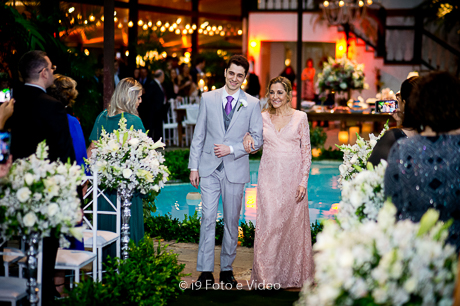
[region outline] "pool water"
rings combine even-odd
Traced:
[[[341,162],[313,162],[311,166],[311,170],[309,178],[308,188],[309,208],[310,222],[314,223],[316,220],[325,219],[331,219],[336,214],[340,197],[340,191],[337,180],[339,175],[338,168]],[[185,215],[193,215],[196,211],[201,217],[201,200],[187,200],[187,194],[190,192],[199,192],[199,189],[195,189],[189,182],[184,184],[168,184],[161,191],[155,202],[157,209],[155,215],[164,215],[169,213],[175,218],[183,220]],[[243,198],[242,209],[240,215],[240,221],[252,221],[255,225],[256,221],[257,195],[257,188],[259,161],[250,160],[250,182],[245,185],[245,193]],[[220,198],[218,209],[217,220],[223,217],[222,201]]]

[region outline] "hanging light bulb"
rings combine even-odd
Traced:
[[[159,22],[158,20],[156,24],[159,28],[162,24],[162,23],[159,19]]]
[[[148,25],[146,24],[144,24],[142,28],[144,29],[142,30],[147,30],[148,29]]]
[[[242,35],[243,31],[242,30],[238,30],[238,35]]]
[[[91,14],[89,17],[89,19],[91,22],[95,21],[95,16]]]
[[[187,34],[187,30],[185,28],[182,32],[184,35]]]
[[[186,30],[190,29],[190,25],[188,23],[185,27],[185,29],[188,29]]]
[[[324,1],[323,4],[324,7],[328,7],[329,5],[329,1]]]
[[[133,22],[131,21],[128,22],[128,27],[133,27]]]
[[[199,30],[198,28],[198,33],[201,34],[203,33],[203,29],[201,27]]]
[[[144,22],[141,20],[139,20],[138,23],[139,26],[143,26]]]
[[[116,17],[114,17],[114,22],[118,22],[118,18]]]
[[[374,4],[373,3],[373,1],[371,0],[367,0],[367,4],[370,5]]]
[[[121,22],[118,24],[118,28],[121,29],[123,26]]]
[[[169,29],[170,32],[173,32],[174,31],[174,27],[172,26],[170,26]]]
[[[363,7],[364,6],[364,2],[361,0],[358,2],[359,7]]]
[[[222,31],[223,28],[220,24],[217,29],[220,31]]]
[[[212,31],[216,31],[217,27],[216,26],[212,26],[211,30],[212,28]]]
[[[170,25],[169,22],[167,22],[164,24],[165,28],[169,28]]]
[[[196,24],[193,24],[192,27],[193,30],[196,30],[197,27]]]
[[[221,31],[220,34],[220,36],[225,36],[225,32],[223,31]]]
[[[193,30],[192,29],[188,29],[188,33],[191,34],[193,33]]]
[[[161,32],[165,32],[166,29],[165,26],[162,26],[160,29]]]
[[[180,29],[176,29],[175,32],[175,34],[179,35],[181,33]]]
[[[71,7],[68,9],[68,13],[71,13],[75,11],[75,7]]]
[[[339,2],[339,6],[342,7],[345,5],[344,1],[342,0],[340,1]]]
[[[176,21],[177,24],[180,24],[182,20],[181,18],[178,18]]]
[[[152,27],[152,21],[149,21],[148,23],[148,27]]]

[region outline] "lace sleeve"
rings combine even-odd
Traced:
[[[303,113],[303,117],[301,121],[299,130],[301,143],[300,144],[301,148],[302,164],[302,169],[303,177],[301,182],[299,185],[307,188],[308,183],[308,179],[310,170],[312,157],[311,152],[310,134],[308,120],[306,113]]]

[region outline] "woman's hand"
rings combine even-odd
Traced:
[[[298,203],[302,201],[306,195],[306,188],[302,186],[298,186],[296,193],[296,202]]]
[[[243,140],[243,142],[244,148],[247,153],[251,153],[251,151],[255,150],[255,144],[254,140],[250,134],[248,133],[247,132]]]
[[[0,129],[3,129],[6,122],[12,115],[14,111],[14,107],[15,99],[14,99],[9,100],[9,101],[1,103],[0,108]]]

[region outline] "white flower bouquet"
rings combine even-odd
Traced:
[[[392,203],[385,203],[378,216],[378,222],[357,223],[347,230],[341,230],[338,224],[326,220],[324,229],[318,236],[314,249],[315,273],[315,287],[310,282],[304,285],[298,305],[451,305],[457,269],[457,255],[454,247],[445,243],[448,228],[452,222],[437,222],[439,213],[431,208],[422,218],[420,223],[414,223],[409,220],[395,222],[396,209]]]
[[[343,181],[342,199],[339,205],[339,211],[337,217],[342,228],[350,227],[350,223],[359,222],[364,222],[369,220],[376,221],[379,212],[385,202],[384,195],[384,176],[387,165],[386,161],[382,160],[380,164],[374,168],[369,162],[367,169],[360,172],[351,181]]]
[[[156,151],[157,148],[164,148],[165,144],[160,141],[155,142],[145,133],[140,130],[134,130],[132,126],[128,131],[126,124],[126,118],[122,117],[119,123],[120,128],[112,133],[108,133],[103,129],[100,139],[96,142],[90,159],[85,161],[90,167],[90,172],[97,171],[98,177],[98,184],[105,188],[116,189],[124,189],[134,191],[138,191],[142,194],[147,195],[146,200],[152,202],[156,194],[168,179],[169,173],[167,167],[163,165],[164,157],[160,152]]]
[[[329,57],[327,62],[323,62],[323,71],[318,74],[318,87],[323,91],[326,89],[332,90],[338,92],[342,92],[351,89],[367,89],[369,85],[364,82],[364,64],[359,64],[344,57],[337,59]]]
[[[340,189],[342,189],[342,185],[344,181],[348,181],[355,178],[358,173],[367,167],[367,161],[371,154],[373,149],[377,142],[384,134],[388,129],[388,121],[384,124],[384,128],[381,132],[377,137],[372,133],[369,134],[370,141],[365,140],[357,133],[357,141],[353,146],[349,145],[336,145],[344,154],[343,158],[344,160],[343,164],[339,166],[340,175],[338,180]]]
[[[0,188],[0,205],[1,235],[6,239],[13,235],[27,235],[33,232],[38,232],[41,237],[49,237],[53,228],[60,237],[60,243],[63,248],[69,246],[69,242],[64,238],[64,234],[77,237],[81,241],[83,227],[75,227],[82,217],[81,203],[77,193],[77,186],[81,184],[84,174],[80,166],[74,164],[58,162],[51,162],[47,159],[48,151],[45,141],[38,145],[36,153],[25,159],[19,159],[13,163],[8,175],[4,178]]]

